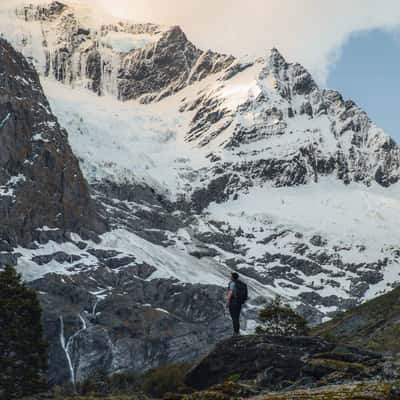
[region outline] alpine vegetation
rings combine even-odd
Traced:
[[[298,314],[290,308],[290,306],[283,304],[282,299],[277,296],[270,305],[266,306],[259,311],[259,318],[261,325],[256,326],[256,333],[260,334],[264,334],[286,336],[305,336],[308,332],[307,322],[304,317]]]

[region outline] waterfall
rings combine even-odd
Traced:
[[[0,129],[1,129],[5,126],[9,119],[10,119],[11,115],[9,112],[4,119],[0,122]]]
[[[62,316],[60,316],[60,342],[61,346],[64,351],[68,363],[70,374],[70,378],[74,388],[76,384],[76,375],[74,365],[72,358],[71,350],[72,350],[75,338],[82,332],[86,330],[88,326],[86,321],[80,313],[78,316],[80,321],[82,325],[75,333],[66,340],[64,332],[64,321]]]
[[[64,332],[64,323],[63,318],[64,317],[60,316],[60,340],[61,346],[64,351],[68,364],[70,373],[70,377],[71,381],[75,388],[75,374],[71,358],[68,349],[69,339],[67,343],[66,342]]]
[[[93,316],[91,317],[96,317],[96,309],[99,302],[99,299],[97,298],[93,306],[91,315]]]

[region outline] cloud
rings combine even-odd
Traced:
[[[325,83],[330,67],[340,55],[340,49],[352,33],[373,29],[400,30],[400,2],[396,0],[338,0],[331,1],[311,0],[82,0],[90,3],[96,1],[115,15],[142,21],[181,25],[189,37],[195,44],[204,49],[209,48],[215,50],[240,56],[246,54],[257,56],[265,55],[271,47],[276,46],[289,60],[300,62],[312,71],[320,82]]]

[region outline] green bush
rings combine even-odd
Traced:
[[[168,393],[178,393],[187,391],[187,387],[184,383],[184,377],[189,368],[189,366],[185,364],[173,365],[163,366],[149,371],[142,376],[142,383],[141,387],[144,392],[149,395],[157,398],[161,398]]]
[[[230,375],[227,380],[227,381],[236,383],[237,382],[240,380],[241,376],[241,374],[237,373],[236,374]]]
[[[264,334],[282,336],[298,336],[307,335],[309,330],[308,331],[307,321],[287,305],[283,304],[282,299],[278,296],[273,300],[271,304],[260,310],[259,315],[260,325],[256,327],[256,334]]]

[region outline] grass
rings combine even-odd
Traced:
[[[398,322],[400,319],[400,288],[397,288],[392,291],[367,302],[357,307],[339,315],[334,319],[314,328],[311,333],[312,335],[332,338],[339,343],[348,344],[366,348],[371,350],[383,352],[400,353],[400,341],[398,340],[400,333],[400,326]]]

